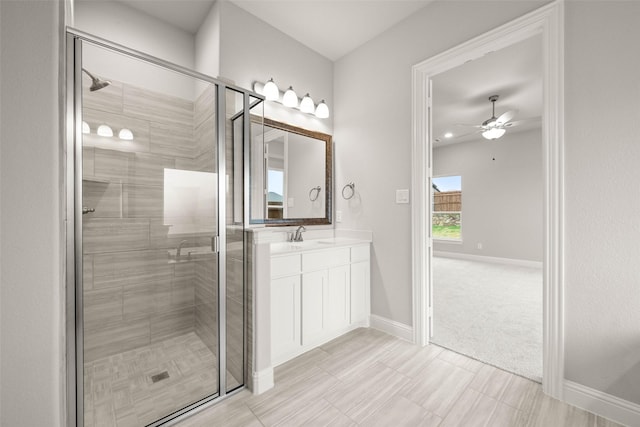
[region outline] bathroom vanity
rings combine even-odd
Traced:
[[[369,325],[370,303],[370,240],[335,237],[301,242],[279,242],[270,244],[270,275],[271,365],[276,366],[353,329]]]

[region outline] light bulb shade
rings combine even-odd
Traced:
[[[329,116],[329,110],[324,100],[322,100],[318,105],[316,108],[315,113],[316,117],[321,118],[328,118]]]
[[[303,98],[300,103],[300,109],[302,112],[311,114],[314,113],[315,109],[315,105],[312,99],[308,93],[303,97]]]
[[[84,121],[82,123],[82,133],[85,134],[89,134],[90,132],[90,127],[88,123]]]
[[[100,136],[107,137],[113,137],[113,130],[107,125],[104,124],[99,126],[97,130],[97,134]]]
[[[486,139],[490,140],[494,140],[499,138],[505,134],[506,130],[503,128],[495,128],[495,127],[487,130],[482,133],[482,136]]]
[[[133,140],[134,138],[132,131],[126,128],[124,128],[119,131],[119,135],[118,135],[121,140]]]
[[[279,99],[279,89],[278,87],[273,80],[274,79],[270,79],[264,86],[263,89],[263,93],[265,97],[265,99],[271,101],[275,101]]]
[[[284,106],[294,108],[298,106],[298,98],[296,93],[290,85],[289,89],[284,93],[282,102]]]

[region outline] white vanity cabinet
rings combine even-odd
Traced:
[[[352,248],[351,254],[350,277],[350,300],[349,323],[355,323],[368,321],[370,310],[369,294],[370,286],[370,260],[369,245],[364,246],[359,246]]]
[[[277,365],[355,328],[368,325],[369,311],[369,243],[361,243],[351,246],[342,246],[301,251],[294,254],[271,254],[271,355],[273,366]]]

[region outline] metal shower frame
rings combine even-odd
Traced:
[[[217,155],[218,178],[226,176],[226,90],[230,89],[242,94],[244,123],[243,130],[243,215],[244,227],[250,224],[250,143],[248,139],[251,124],[250,109],[264,100],[264,96],[251,91],[219,80],[198,72],[72,28],[66,28],[65,63],[66,83],[63,124],[65,131],[62,159],[64,170],[66,246],[64,250],[65,255],[66,309],[66,372],[67,424],[71,427],[84,426],[84,385],[82,370],[84,364],[83,347],[83,306],[82,283],[83,278],[82,231],[82,208],[82,44],[87,43],[162,67],[166,69],[216,85]],[[218,392],[153,423],[149,426],[171,425],[244,389],[248,373],[247,353],[245,350],[244,385],[231,392],[226,392],[226,249],[218,252]],[[226,248],[226,191],[224,179],[218,179],[218,236],[221,248]],[[248,346],[245,323],[244,348]]]

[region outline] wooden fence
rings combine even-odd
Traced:
[[[447,192],[434,192],[434,212],[456,212],[461,211],[461,191],[451,191]]]

